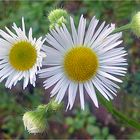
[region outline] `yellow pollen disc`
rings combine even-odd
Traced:
[[[24,71],[28,70],[33,67],[33,66],[36,62],[37,57],[37,53],[35,48],[31,43],[24,41],[20,41],[22,42],[18,42],[12,46],[9,54],[9,59],[10,63],[15,69],[20,71]]]
[[[64,60],[64,68],[65,72],[69,79],[70,78],[72,80],[79,82],[83,82],[88,80],[92,78],[97,72],[98,66],[99,65],[98,58],[95,52],[91,49],[87,47],[83,46],[76,46],[76,47],[71,49],[71,50],[66,53]]]

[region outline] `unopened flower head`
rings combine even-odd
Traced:
[[[120,76],[124,76],[127,69],[123,66],[127,65],[127,60],[123,57],[127,54],[123,47],[118,47],[122,42],[121,38],[123,33],[110,34],[115,30],[115,24],[107,25],[105,27],[105,21],[99,26],[98,21],[94,16],[91,21],[87,30],[86,29],[86,19],[81,15],[77,31],[74,24],[74,20],[71,16],[70,19],[71,32],[69,32],[67,28],[63,23],[63,26],[59,28],[60,27],[55,27],[55,30],[51,30],[49,34],[47,34],[46,39],[48,46],[44,46],[43,50],[48,54],[43,63],[45,65],[50,67],[40,70],[40,78],[46,78],[44,84],[45,90],[53,86],[54,86],[51,92],[51,97],[56,95],[56,100],[59,104],[67,93],[68,97],[68,103],[67,108],[72,109],[76,96],[76,95],[80,96],[81,108],[84,109],[84,97],[86,93],[90,96],[96,107],[98,107],[98,100],[97,100],[95,88],[108,100],[113,99],[113,95],[116,95],[117,91],[119,87],[115,82],[121,83],[123,81],[117,77]]]
[[[22,28],[18,27],[14,22],[12,27],[15,32],[16,33],[14,33],[6,27],[5,28],[7,32],[5,32],[2,30],[0,30],[0,76],[0,81],[2,81],[7,78],[7,80],[5,84],[6,87],[10,88],[13,86],[11,85],[16,85],[17,82],[23,78],[24,79],[23,84],[23,88],[25,88],[28,84],[29,83],[35,86],[36,77],[37,71],[42,65],[42,60],[45,56],[44,52],[40,50],[45,40],[42,40],[42,37],[41,37],[37,39],[32,37],[32,28],[30,28],[28,35],[27,37],[26,35],[24,19],[23,17],[22,19]]]
[[[62,9],[58,8],[60,9],[57,9],[53,10],[49,13],[48,18],[50,22],[50,26],[49,26],[51,30],[55,28],[55,26],[57,26],[61,27],[63,23],[66,24],[67,23],[67,19],[68,15],[66,10]]]
[[[134,34],[138,37],[140,37],[140,12],[137,12],[133,17],[131,23],[131,28]]]
[[[58,8],[60,9],[55,9],[50,12],[48,16],[48,18],[50,22],[50,23],[54,23],[59,19],[62,17],[66,18],[67,16],[68,15],[66,10],[62,9]]]
[[[23,121],[24,123],[25,129],[27,129],[29,133],[42,133],[46,130],[47,126],[47,119],[45,110],[40,109],[40,111],[38,108],[38,110],[26,112],[23,117]]]

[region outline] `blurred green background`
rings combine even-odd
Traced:
[[[36,88],[29,86],[24,92],[21,88],[23,83],[19,83],[14,87],[10,90],[5,88],[3,83],[0,84],[0,139],[39,139],[43,138],[54,139],[58,138],[61,139],[103,139],[107,140],[122,139],[140,139],[140,132],[128,126],[117,120],[108,113],[104,107],[100,106],[100,108],[96,109],[91,101],[87,98],[87,105],[85,111],[81,111],[79,107],[80,107],[78,102],[72,111],[65,112],[64,110],[58,113],[54,116],[48,120],[49,124],[48,129],[45,133],[37,135],[28,134],[28,132],[24,130],[24,127],[22,121],[22,114],[30,109],[34,109],[38,104],[43,103],[47,103],[49,100],[49,91],[45,91],[42,86],[42,81],[38,79]],[[20,26],[21,24],[21,17],[24,16],[27,29],[32,25],[33,31],[33,35],[37,37],[44,35],[48,32],[48,28],[49,22],[47,19],[47,13],[54,8],[63,8],[67,10],[70,14],[75,16],[75,21],[78,22],[80,14],[83,14],[86,18],[90,20],[94,15],[102,21],[106,21],[108,23],[116,23],[118,27],[123,25],[129,22],[131,18],[136,11],[140,10],[140,0],[136,0],[108,1],[104,0],[92,1],[94,0],[64,1],[60,0],[56,1],[52,0],[36,1],[25,0],[21,1],[2,0],[0,3],[0,28],[3,29],[6,25],[10,28],[12,23],[14,22]],[[128,63],[129,63],[127,76],[123,79],[124,81],[118,94],[114,101],[114,105],[122,112],[128,116],[139,121],[140,123],[140,40],[133,35],[130,31],[123,33],[124,44],[128,53]]]

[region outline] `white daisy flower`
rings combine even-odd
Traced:
[[[22,28],[18,27],[14,22],[12,27],[15,31],[15,33],[11,32],[6,26],[5,28],[7,32],[7,33],[2,30],[0,30],[0,76],[0,82],[7,78],[7,80],[5,84],[6,87],[10,88],[13,86],[11,85],[16,85],[17,82],[23,78],[24,78],[23,88],[24,88],[28,85],[29,81],[34,87],[35,85],[37,70],[38,68],[39,70],[42,65],[42,60],[44,56],[44,52],[41,51],[41,48],[45,40],[42,40],[42,37],[38,38],[39,39],[33,38],[32,37],[32,28],[30,28],[28,35],[29,36],[26,36],[25,27],[24,18],[22,18]]]
[[[97,108],[98,106],[98,100],[97,100],[95,88],[108,100],[113,99],[113,95],[116,95],[116,89],[120,87],[114,82],[122,82],[122,80],[118,79],[118,76],[124,76],[127,69],[123,67],[127,64],[126,59],[123,57],[127,54],[123,47],[116,47],[122,43],[122,40],[120,40],[122,33],[111,34],[114,29],[115,29],[115,25],[113,24],[105,26],[105,21],[99,27],[98,22],[100,21],[93,17],[86,31],[86,19],[81,16],[78,27],[77,31],[72,17],[70,17],[71,33],[68,30],[64,24],[62,28],[55,27],[57,29],[50,31],[51,33],[46,35],[46,40],[49,45],[43,48],[47,55],[43,63],[47,68],[42,69],[40,72],[40,78],[48,78],[44,82],[44,87],[46,89],[54,85],[54,87],[51,92],[51,96],[56,95],[56,100],[59,104],[67,92],[68,96],[68,103],[67,108],[72,109],[77,93],[80,96],[81,108],[84,109],[84,94],[88,94],[94,103]]]

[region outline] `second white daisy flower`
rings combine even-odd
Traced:
[[[12,32],[6,27],[5,26],[7,33],[2,30],[0,30],[0,76],[0,81],[3,81],[6,77],[7,79],[7,80],[5,84],[6,87],[10,88],[13,86],[11,85],[16,85],[17,81],[21,80],[22,78],[24,79],[23,88],[25,88],[28,84],[29,83],[35,86],[36,77],[37,71],[42,65],[42,60],[44,56],[45,55],[43,51],[41,51],[41,48],[44,42],[41,37],[37,39],[36,38],[32,38],[32,28],[30,28],[28,35],[29,36],[26,36],[24,19],[22,17],[22,28],[16,26],[15,22],[12,27],[15,31],[15,33]]]
[[[126,59],[123,57],[127,54],[123,47],[116,47],[122,43],[122,40],[120,40],[122,33],[111,34],[114,29],[115,29],[115,25],[113,24],[105,26],[105,21],[98,27],[97,26],[99,21],[94,17],[92,19],[87,30],[86,29],[86,19],[81,16],[77,31],[74,23],[73,18],[70,17],[70,21],[71,29],[72,33],[69,32],[64,24],[62,28],[56,27],[56,29],[51,31],[51,33],[46,35],[46,40],[49,45],[44,47],[44,51],[46,52],[47,56],[44,60],[43,64],[48,66],[40,71],[40,78],[48,78],[44,82],[44,87],[46,89],[54,85],[54,87],[51,92],[51,96],[56,95],[56,100],[59,104],[67,92],[68,94],[68,103],[67,108],[72,109],[77,93],[79,92],[80,100],[81,104],[81,108],[84,109],[84,94],[87,93],[93,101],[96,107],[98,107],[98,100],[97,100],[95,88],[108,100],[113,99],[112,95],[116,95],[116,89],[120,87],[114,82],[122,82],[122,80],[118,79],[118,76],[124,76],[126,72],[126,68],[123,67],[127,64]]]

